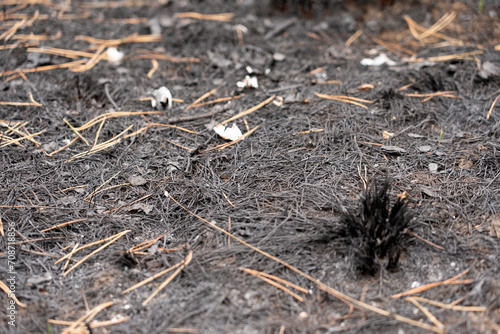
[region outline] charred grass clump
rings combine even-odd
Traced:
[[[386,269],[391,270],[396,270],[406,237],[403,232],[409,225],[413,217],[413,213],[409,210],[406,198],[402,195],[397,197],[395,203],[391,205],[391,201],[389,191],[391,185],[388,176],[385,180],[381,185],[374,184],[364,191],[360,206],[359,215],[349,214],[344,217],[345,228],[349,237],[352,238],[352,244],[355,254],[355,265],[357,270],[363,274],[374,275],[378,272],[384,260]]]

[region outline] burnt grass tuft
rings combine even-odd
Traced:
[[[363,197],[361,201],[359,215],[349,214],[344,217],[344,221],[348,234],[354,241],[352,244],[355,250],[355,262],[356,268],[361,274],[375,275],[384,261],[386,269],[393,270],[397,268],[398,263],[402,249],[402,240],[404,237],[403,231],[409,224],[413,217],[413,213],[409,210],[406,199],[398,197],[395,203],[391,207],[391,201],[389,192],[390,186],[390,179],[387,177],[381,186],[374,184],[363,193]]]

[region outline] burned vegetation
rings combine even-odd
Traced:
[[[0,0],[0,283],[0,329],[0,333],[51,333],[55,334],[156,333],[308,334],[347,333],[496,333],[500,327],[500,196],[500,103],[500,5],[494,0],[474,1],[258,0],[138,0],[128,1]],[[388,169],[393,182],[382,179]],[[373,183],[360,197],[368,179]]]
[[[413,217],[413,214],[408,207],[407,200],[402,196],[398,196],[395,202],[392,205],[389,191],[391,186],[388,176],[382,185],[374,184],[364,191],[360,204],[359,213],[355,214],[346,214],[343,220],[345,227],[347,236],[351,239],[351,245],[354,250],[354,262],[357,270],[362,274],[375,275],[379,270],[383,266],[388,270],[396,270],[404,244],[407,239],[403,232],[409,225]]]

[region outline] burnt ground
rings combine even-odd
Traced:
[[[157,1],[90,2],[46,0],[27,5],[17,1],[1,1],[0,165],[1,277],[24,305],[14,305],[3,291],[0,333],[420,333],[424,332],[495,333],[500,330],[500,229],[499,106],[492,107],[500,93],[500,5],[488,0],[480,12],[477,2],[400,1],[382,8],[365,2],[334,2],[325,10],[318,2],[305,19],[293,3],[286,12],[274,12],[266,1]],[[382,251],[366,246],[374,235],[362,235],[367,218],[360,210],[368,184],[380,188],[387,174],[392,185],[385,200],[407,202],[409,223],[389,241],[398,262],[390,268]],[[269,103],[233,122],[244,132],[257,129],[231,146],[210,128],[269,99]],[[142,304],[172,272],[128,293],[122,291],[188,258],[192,260],[146,305]],[[125,56],[118,65],[96,56],[94,66],[78,67],[111,45],[77,36],[116,41]],[[144,97],[160,86],[168,86],[175,100],[171,109],[155,111]],[[442,284],[413,295],[444,304],[433,305],[422,299],[390,298],[415,286],[448,280],[462,273],[452,284]],[[273,275],[304,288],[292,289],[295,296],[242,269],[246,268]],[[234,13],[231,21],[182,18],[176,13]],[[359,63],[384,53],[396,63],[365,67]],[[235,84],[247,75],[258,77],[258,89],[241,89]],[[214,89],[202,102],[245,95],[231,100],[187,108],[192,102]],[[392,229],[391,221],[372,210],[383,233]],[[315,93],[367,100],[332,100],[319,97]],[[405,14],[422,27],[411,33]],[[436,30],[425,30],[444,17],[448,23]],[[101,304],[102,309],[79,323],[73,323]],[[68,260],[55,262],[85,244]],[[229,238],[222,229],[255,248]],[[418,302],[437,318],[417,309]],[[341,292],[355,299],[335,298]],[[133,34],[143,36],[136,40],[124,39]],[[415,320],[414,325],[394,314]],[[371,270],[360,270],[370,260]],[[64,50],[86,52],[73,55]],[[116,111],[149,113],[121,114]]]

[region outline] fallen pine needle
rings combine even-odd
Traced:
[[[185,263],[185,260],[183,260],[178,263],[146,279],[142,281],[123,291],[122,290],[122,295],[123,295],[132,291],[156,279],[181,266]]]
[[[275,94],[264,101],[257,105],[251,108],[241,112],[238,114],[216,125],[216,126],[223,125],[230,122],[247,115],[261,108],[271,102],[275,97]]]
[[[194,151],[194,149],[187,147],[181,145],[165,138],[163,139],[171,144],[186,150],[189,151]]]
[[[41,232],[44,233],[51,230],[61,227],[65,226],[79,222],[85,221],[88,219],[86,218],[81,218],[83,219],[78,219],[70,221],[56,225],[47,229],[42,230]]]
[[[118,117],[130,116],[141,115],[162,114],[162,112],[160,111],[146,111],[130,112],[126,112],[122,111],[120,112],[114,112],[102,114],[94,118],[80,127],[76,128],[77,131],[82,131],[87,129],[91,127],[96,124],[101,122],[103,118],[108,119]]]
[[[148,128],[155,127],[167,127],[176,129],[189,133],[195,134],[199,134],[199,132],[192,130],[169,124],[153,123],[148,125]]]
[[[158,236],[158,237],[151,240],[146,241],[132,247],[125,252],[131,253],[147,248],[151,246],[160,239],[165,236],[165,233]]]
[[[304,293],[309,293],[309,290],[301,287],[297,285],[278,277],[273,275],[258,271],[247,268],[240,268],[240,270],[242,270],[254,275],[264,276],[264,277],[277,281],[281,283],[289,286]]]
[[[232,207],[236,208],[236,207],[229,199],[227,195],[223,192],[222,193],[223,195],[226,200]]]
[[[190,262],[192,259],[193,252],[191,251],[190,251],[184,260],[179,268],[170,276],[142,303],[142,307],[146,305],[162,290],[183,270]]]
[[[295,293],[289,289],[278,283],[266,277],[259,272],[254,270],[252,270],[245,268],[240,268],[240,270],[242,270],[254,276],[263,280],[273,286],[283,291],[301,302],[305,301],[304,300],[303,298]]]
[[[494,107],[498,101],[500,97],[500,95],[498,95],[493,102],[487,114],[486,119],[487,120],[489,120],[490,117]]]
[[[347,47],[350,47],[353,42],[357,39],[363,34],[363,30],[361,29],[360,29],[354,33],[345,43],[346,48]]]
[[[204,94],[194,101],[193,103],[186,107],[186,111],[190,109],[199,102],[203,100],[209,96],[213,94],[218,90],[216,89],[212,89],[212,90]]]
[[[79,243],[76,243],[71,251],[68,255],[67,259],[63,267],[63,270],[64,272],[69,264],[70,259],[71,260],[73,254],[76,252],[79,245]]]
[[[161,42],[161,34],[155,35],[139,35],[136,33],[133,34],[128,36],[121,39],[110,40],[106,40],[98,39],[88,36],[75,36],[75,41],[80,41],[78,40],[89,42],[87,43],[98,45],[90,48],[97,49],[106,48],[112,46],[117,46],[126,43],[138,43],[157,42]]]
[[[147,198],[148,198],[154,194],[148,194],[138,199],[126,204],[116,208],[104,211],[103,213],[110,213],[116,211],[120,209],[134,204]]]
[[[412,303],[424,313],[429,319],[435,325],[440,328],[444,328],[444,326],[430,311],[418,302],[415,298],[416,297],[409,297],[404,300],[410,301]]]
[[[439,302],[435,301],[425,298],[416,296],[412,296],[405,299],[411,299],[427,303],[431,305],[446,309],[458,311],[477,312],[486,312],[488,308],[487,307],[475,306],[466,306],[452,305]]]
[[[29,92],[30,102],[8,102],[0,101],[0,105],[20,106],[36,106],[40,107],[44,106],[34,100],[31,92]]]
[[[1,144],[0,147],[4,147],[9,145],[18,143],[20,141],[25,139],[29,139],[39,135],[45,132],[46,131],[45,129],[41,131],[33,134],[27,135],[23,137],[14,139],[12,139]],[[3,136],[4,140],[6,136]]]
[[[55,69],[59,69],[73,67],[85,63],[85,59],[81,59],[74,61],[70,62],[56,65],[48,65],[32,68],[21,69],[17,70],[13,70],[2,72],[0,73],[0,77],[2,76],[6,76],[14,74],[21,74],[32,73],[36,72],[47,71]]]
[[[112,239],[119,235],[120,233],[124,233],[122,232],[119,233],[114,235],[113,235],[104,239],[92,242],[86,245],[81,246],[77,249],[74,251],[77,252],[86,248],[102,243]],[[69,257],[70,254],[69,253],[65,255],[57,260],[54,264],[57,264]]]
[[[76,321],[69,327],[63,330],[62,334],[71,334],[75,333],[75,330],[77,330],[82,327],[85,328],[88,323],[99,313],[106,308],[111,306],[115,303],[111,301],[99,305],[90,310],[83,316]]]
[[[315,92],[315,95],[321,98],[344,102],[359,106],[363,108],[367,109],[369,108],[361,103],[373,103],[373,101],[352,97],[346,96],[328,95]]]
[[[449,279],[442,281],[431,283],[418,287],[408,290],[405,292],[397,294],[391,296],[391,299],[394,299],[426,291],[435,287],[437,287],[441,285],[446,285],[451,283],[457,280],[461,277],[469,272],[469,269],[468,269]]]
[[[131,232],[131,230],[127,230],[117,234],[115,237],[108,242],[92,252],[83,258],[75,264],[63,274],[63,278],[65,276],[92,256],[99,252],[103,249],[107,247],[116,241],[124,235],[130,232]]]
[[[75,50],[71,50],[55,48],[29,48],[25,51],[35,53],[41,53],[53,55],[60,56],[72,59],[75,59],[80,57],[91,58],[94,56],[94,53],[86,52]]]
[[[445,250],[444,247],[438,245],[433,243],[430,241],[414,233],[406,228],[405,227],[404,232],[405,232],[410,235],[411,235],[416,238],[430,245],[431,246],[443,251]]]
[[[201,107],[206,105],[213,104],[217,103],[231,100],[240,98],[245,96],[245,94],[240,94],[240,95],[229,97],[220,98],[213,100],[201,103],[195,104],[193,103],[190,107],[192,108]]]
[[[122,172],[120,171],[116,172],[114,175],[104,182],[98,187],[88,195],[83,199],[85,200],[95,195],[99,190],[116,177]]]
[[[129,320],[130,318],[129,316],[125,316],[125,317],[117,319],[104,321],[93,321],[89,323],[88,322],[88,327],[92,329],[108,326],[124,322]],[[69,326],[75,323],[71,321],[69,321],[52,319],[48,319],[47,322],[51,324],[60,325],[64,325]]]
[[[134,126],[130,125],[129,127],[117,135],[107,141],[104,142],[94,146],[90,149],[86,151],[80,153],[66,160],[66,162],[70,162],[82,157],[93,154],[100,151],[115,145],[117,144],[126,138],[124,135],[128,131]]]
[[[322,132],[325,130],[323,129],[310,129],[312,130],[308,130],[300,132],[298,132],[293,134],[291,134],[295,136],[296,135],[308,134],[309,133]]]
[[[233,13],[208,14],[202,14],[194,12],[186,12],[184,13],[176,13],[175,16],[177,18],[191,18],[203,20],[212,20],[225,22],[229,22],[233,19],[234,15]]]
[[[159,65],[157,60],[155,59],[153,59],[151,60],[152,66],[151,70],[147,73],[147,77],[150,78],[151,78],[158,68]]]
[[[402,322],[424,329],[439,333],[444,333],[444,329],[427,324],[405,317],[390,312],[358,300],[332,288],[286,262],[254,246],[235,236],[229,232],[203,218],[187,209],[174,198],[165,190],[165,196],[167,196],[184,210],[191,215],[202,221],[216,230],[228,236],[256,252],[280,264],[312,282],[316,284],[320,289],[345,302],[351,303],[359,307],[396,320]]]
[[[3,281],[0,281],[0,289],[2,289],[15,303],[21,307],[26,308],[27,306],[27,305],[19,301],[15,295]]]
[[[68,144],[63,146],[55,151],[52,152],[48,154],[44,151],[47,156],[51,157],[56,154],[70,146],[80,137],[75,137],[75,138],[68,143]]]
[[[87,146],[91,146],[90,145],[86,139],[81,135],[79,131],[70,124],[66,119],[67,118],[63,118],[63,120],[72,130],[78,137],[84,141]]]

